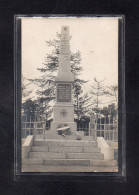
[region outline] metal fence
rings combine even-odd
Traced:
[[[90,122],[83,123],[81,122],[82,123],[77,123],[77,131],[84,131],[84,135],[87,136],[93,136],[95,140],[98,137],[104,137],[106,141],[107,140],[114,141],[118,141],[118,125],[117,121],[113,120],[115,119],[111,117],[111,118],[109,117],[107,121],[105,118],[97,118],[97,119],[94,117],[90,117]]]
[[[89,122],[85,122],[87,123],[77,123],[77,131],[84,131],[84,135],[87,136],[89,135]]]
[[[111,117],[111,118],[109,117],[107,122],[104,118],[103,123],[102,122],[102,118],[96,119],[95,117],[91,117],[90,120],[89,134],[90,136],[94,136],[95,140],[98,137],[104,137],[105,140],[114,141],[118,141],[118,122]]]
[[[33,136],[40,135],[40,136],[44,135],[46,127],[46,122],[45,122],[43,117],[39,115],[38,116],[36,112],[35,114],[35,118],[32,118],[32,116],[29,116],[25,114],[22,114],[22,138],[25,138],[29,135],[35,135]]]
[[[105,140],[114,141],[118,141],[118,125],[116,120],[115,122],[113,118],[110,119],[110,117],[108,121],[104,120],[103,121],[101,120],[102,118],[97,119],[97,121],[95,117],[90,117],[90,122],[83,122],[77,123],[77,131],[83,131],[85,136],[93,136],[95,140],[98,137],[104,137]],[[26,138],[29,135],[40,136],[41,138],[45,138],[45,131],[50,129],[50,123],[46,123],[46,122],[44,119],[44,117],[37,113],[35,113],[35,117],[33,119],[32,117],[25,114],[22,115],[22,138]]]

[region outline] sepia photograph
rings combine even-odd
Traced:
[[[107,172],[118,172],[118,138],[119,134],[118,121],[118,70],[119,62],[118,58],[119,42],[119,17],[97,17],[21,17],[21,141],[21,171],[24,172]]]

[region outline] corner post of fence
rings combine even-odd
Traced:
[[[27,137],[27,114],[25,117],[25,137]]]
[[[110,129],[111,130],[110,124],[111,126],[111,120],[110,122],[111,116],[109,116],[109,141],[111,137],[110,134],[111,136],[110,131],[111,133]]]
[[[29,123],[29,135],[31,135],[31,116],[30,114]]]
[[[90,133],[90,121],[89,123],[89,133],[88,131],[90,137],[91,134]]]
[[[114,142],[114,128],[115,130],[114,125],[114,118],[112,118],[112,122],[113,126],[112,130],[113,134],[112,132],[112,138]]]
[[[106,127],[106,117],[104,115],[104,139],[106,139],[105,131]]]
[[[34,138],[36,138],[37,131],[36,133],[37,129],[36,131],[37,128],[36,127],[36,119],[37,115],[36,117],[36,112],[35,110],[35,115],[34,128]]]
[[[101,119],[101,115],[100,118],[100,137],[102,137],[102,132],[101,129],[102,131],[102,127],[101,124],[102,126]]]
[[[95,121],[95,117],[96,116],[92,115],[90,117],[90,125],[89,132],[90,130],[90,135],[94,137],[93,138],[95,141],[97,137],[96,134],[96,128]]]
[[[43,121],[43,137],[45,141],[45,121]]]

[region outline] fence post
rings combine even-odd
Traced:
[[[31,116],[30,114],[30,119],[29,126],[30,130],[29,128],[29,136],[31,133]]]
[[[25,123],[26,121],[25,126],[25,137],[27,137],[27,114],[25,117]]]
[[[110,116],[108,117],[109,119],[109,141],[111,137],[110,134]]]
[[[35,116],[34,127],[34,131],[33,135],[34,133],[34,138],[36,138],[37,131],[36,124],[36,119],[37,121],[36,116],[37,118],[36,114],[37,115],[35,110]]]
[[[43,137],[45,141],[45,122],[43,120]]]
[[[90,121],[89,124],[89,137],[91,135],[90,132]]]
[[[94,140],[96,140],[96,132],[95,119],[94,115],[93,115],[91,116],[90,117],[90,135],[92,135]]]
[[[101,132],[102,128],[101,124],[102,126],[101,121],[101,115],[100,118],[100,137],[102,137],[102,130]]]
[[[106,117],[104,117],[104,139],[106,139],[106,135],[105,131],[106,127]]]
[[[112,119],[111,125],[113,126],[111,126],[112,132],[112,142],[114,139],[113,135],[114,131],[114,127],[113,120],[113,116]]]

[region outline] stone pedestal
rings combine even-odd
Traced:
[[[71,98],[70,97],[68,97],[72,95],[71,94],[70,92],[69,96],[65,95],[66,98],[67,96],[67,99],[63,99],[63,93],[61,97],[62,97],[62,102],[55,102],[57,103],[54,105],[53,112],[53,122],[51,123],[51,127],[52,131],[58,130],[57,129],[57,127],[61,124],[67,124],[70,128],[72,134],[76,134],[75,133],[77,129],[77,125],[74,121],[74,107],[72,103],[72,102],[68,102],[64,102],[64,100],[70,99],[70,100],[71,101]],[[57,94],[57,99],[60,101],[59,92]],[[61,90],[60,93],[61,95]]]

